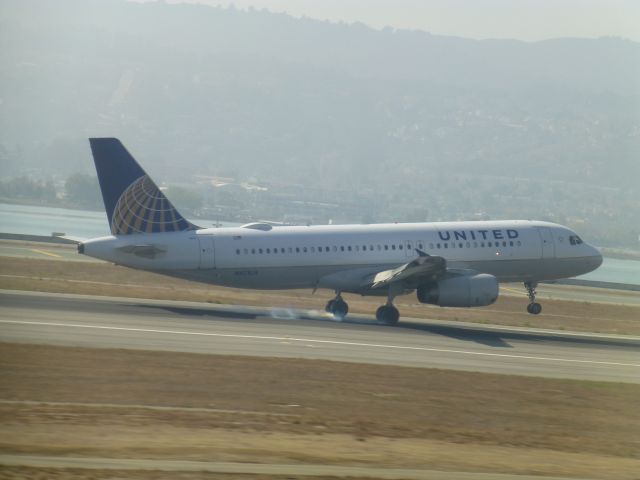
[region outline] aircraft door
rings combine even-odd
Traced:
[[[538,231],[541,239],[542,254],[542,258],[555,258],[555,246],[552,233],[550,227],[538,227]]]
[[[199,269],[211,269],[215,268],[215,260],[214,237],[211,235],[199,235],[198,238],[199,244],[200,256]]]

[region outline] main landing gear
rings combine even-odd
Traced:
[[[390,292],[386,304],[379,307],[376,312],[376,317],[377,321],[388,325],[394,325],[398,323],[399,317],[399,312],[392,302],[396,295],[394,292]],[[343,299],[339,291],[337,291],[334,299],[328,301],[325,307],[326,312],[330,313],[338,319],[343,320],[346,316],[348,312],[348,304]]]
[[[542,310],[542,306],[536,302],[536,292],[537,282],[525,282],[524,285],[527,291],[530,302],[527,306],[527,312],[531,314],[536,315],[540,314]]]
[[[327,302],[325,309],[327,312],[333,314],[337,318],[341,320],[345,318],[348,312],[348,304],[343,300],[339,291],[337,291],[335,299],[333,299]]]
[[[389,325],[397,325],[399,318],[399,312],[397,308],[393,305],[393,301],[396,296],[401,293],[401,292],[396,285],[390,285],[387,295],[388,296],[387,301],[385,305],[379,307],[376,312],[376,319],[380,322]]]
[[[391,304],[387,304],[379,307],[376,312],[376,318],[378,321],[388,325],[394,325],[398,323],[399,317],[399,312],[397,308]]]

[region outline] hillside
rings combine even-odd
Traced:
[[[157,179],[193,183],[193,174],[228,177],[239,183],[252,181],[273,189],[281,188],[307,202],[331,202],[337,211],[312,214],[312,220],[374,221],[485,217],[536,217],[576,224],[603,244],[634,245],[640,232],[640,44],[617,38],[551,40],[533,43],[503,40],[477,41],[388,28],[380,31],[358,24],[336,24],[271,13],[191,5],[88,0],[5,0],[0,7],[0,165],[3,175],[68,175],[75,172],[93,173],[85,137],[119,136]],[[245,210],[268,203],[240,191],[221,203],[240,202]],[[285,216],[290,209],[278,205],[255,215]]]

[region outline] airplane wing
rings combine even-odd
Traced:
[[[435,277],[443,274],[446,270],[446,261],[443,257],[435,256],[431,256],[420,250],[416,249],[419,256],[412,261],[396,268],[379,272],[368,278],[365,286],[369,289],[376,289],[388,287],[390,284],[403,281],[405,288],[416,288],[420,283],[426,279]]]

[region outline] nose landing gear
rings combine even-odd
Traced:
[[[536,315],[540,314],[542,310],[542,306],[536,302],[536,292],[537,282],[525,282],[524,285],[527,291],[530,302],[527,306],[527,312],[530,314]]]

